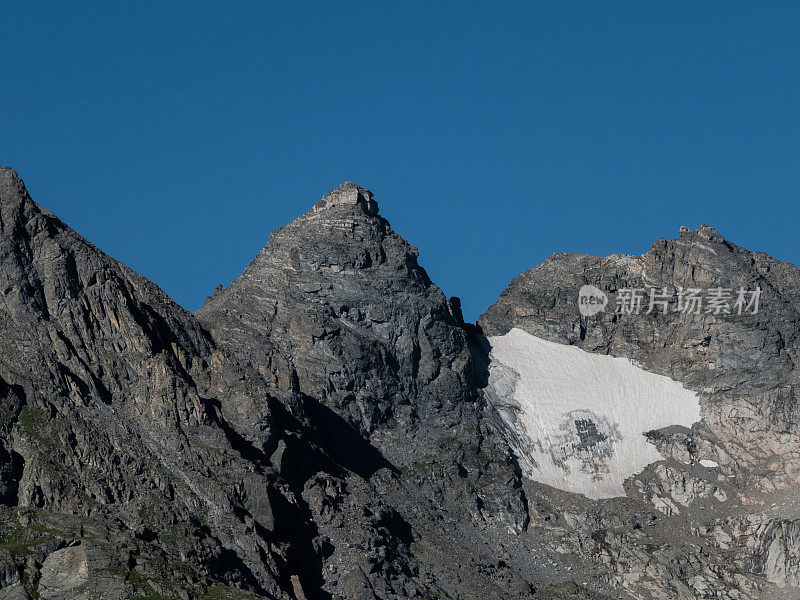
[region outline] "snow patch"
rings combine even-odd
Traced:
[[[623,481],[664,457],[644,437],[645,432],[673,425],[689,426],[700,420],[700,404],[697,395],[670,378],[645,371],[628,359],[588,353],[576,347],[549,342],[514,327],[507,335],[490,337],[491,348],[487,396],[502,418],[524,474],[532,479],[566,491],[581,493],[593,499],[624,496]]]
[[[715,461],[707,459],[702,459],[698,462],[704,467],[709,468],[714,468],[719,466],[719,464]]]

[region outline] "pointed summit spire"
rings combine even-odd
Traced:
[[[4,236],[12,235],[12,232],[21,231],[35,215],[43,215],[57,219],[54,215],[33,202],[29,195],[24,183],[15,170],[9,167],[0,167],[0,233]]]
[[[11,167],[4,166],[0,168],[0,181],[15,180],[19,180],[17,172]]]
[[[9,202],[12,198],[16,200],[26,197],[27,193],[24,184],[14,169],[10,167],[0,167],[0,201],[5,202]]]
[[[373,199],[373,195],[371,191],[352,182],[348,181],[327,193],[320,201],[315,204],[314,212],[335,206],[342,205],[360,205],[368,215],[373,216],[378,215],[378,205]]]

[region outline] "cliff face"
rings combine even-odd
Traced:
[[[479,386],[483,380],[470,350],[456,298],[449,302],[417,263],[417,250],[400,237],[381,216],[370,191],[348,182],[323,197],[310,211],[273,233],[260,253],[229,287],[217,290],[197,313],[218,346],[240,366],[256,370],[274,395],[279,396],[299,419],[328,436],[321,440],[326,455],[345,465],[361,478],[345,477],[340,486],[353,491],[351,502],[361,503],[376,492],[420,542],[431,544],[430,554],[453,552],[460,546],[446,521],[457,521],[476,538],[483,527],[523,531],[528,520],[518,474],[505,441],[489,434]],[[453,560],[421,561],[422,567],[405,567],[418,583],[385,589],[381,594],[409,595],[419,587],[420,569],[444,572],[429,576],[440,586],[438,579],[466,569]],[[343,549],[359,527],[352,523],[347,533],[337,530],[329,535],[341,540],[331,560],[352,572]],[[353,438],[369,444],[374,453],[350,458]],[[476,574],[457,574],[490,595],[494,593]],[[461,552],[472,555],[472,541]],[[363,567],[368,581],[373,567]],[[390,566],[396,570],[405,557]],[[412,555],[407,542],[403,551]]]
[[[0,598],[272,598],[301,599],[482,598],[771,598],[800,582],[794,494],[798,478],[796,375],[800,275],[795,267],[730,244],[711,228],[682,232],[677,240],[659,240],[644,257],[555,256],[519,277],[479,321],[482,330],[462,322],[458,300],[445,298],[418,263],[418,252],[391,229],[369,191],[349,182],[332,191],[301,217],[276,231],[243,273],[193,315],[178,307],[155,285],[107,256],[31,200],[16,172],[0,168]],[[647,467],[624,480],[624,496],[596,501],[543,484],[526,462],[529,439],[510,426],[519,415],[518,397],[546,394],[555,380],[545,372],[498,379],[499,340],[515,328],[538,348],[598,354],[605,365],[629,356],[645,381],[662,374],[701,404],[698,424],[646,432]],[[761,308],[756,314],[612,314],[621,289],[675,286],[762,289]],[[616,433],[579,416],[573,445],[562,443],[557,454],[583,456],[594,442],[607,447]],[[586,284],[607,293],[610,307],[588,318],[579,313],[575,294]],[[539,361],[539,350],[528,362],[502,355],[523,372],[531,364],[561,368],[569,361]],[[613,394],[613,367],[602,378]]]

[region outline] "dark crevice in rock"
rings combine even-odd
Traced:
[[[13,450],[8,450],[0,445],[0,504],[8,506],[16,506],[18,503],[18,496],[19,482],[22,476],[24,469],[24,459],[20,454]]]
[[[8,506],[18,506],[18,499],[19,483],[24,471],[24,458],[12,446],[12,432],[19,419],[19,415],[26,403],[26,397],[22,386],[10,384],[0,377],[0,504]]]
[[[322,589],[323,579],[322,574],[323,564],[322,557],[317,551],[314,542],[319,537],[319,531],[306,504],[301,501],[292,502],[283,495],[271,488],[269,494],[275,515],[275,538],[289,543],[288,549],[279,580],[284,589],[292,589],[291,576],[294,575],[298,577],[309,600],[329,600],[332,596]],[[296,500],[300,498],[303,482],[295,481],[290,483]]]
[[[469,324],[464,324],[463,328],[467,336],[468,347],[473,361],[477,388],[484,388],[488,385],[491,345],[488,340],[483,334],[483,330],[480,326]]]
[[[335,412],[314,399],[304,395],[302,395],[302,414],[308,421],[304,437],[323,450],[326,456],[338,466],[367,480],[377,471],[384,468],[397,472],[395,467],[351,425]],[[288,413],[280,410],[275,406],[276,415],[286,419],[292,419]],[[284,420],[285,426],[290,424]]]
[[[202,534],[208,539],[213,540],[218,545],[218,549],[211,558],[205,561],[205,566],[210,576],[218,580],[234,583],[239,587],[250,590],[263,595],[267,593],[252,570],[238,554],[233,550],[224,546],[213,534],[209,527],[192,518],[192,524],[198,534]]]
[[[231,445],[242,457],[260,467],[265,467],[269,465],[269,460],[267,455],[234,429],[222,416],[222,410],[220,401],[216,399],[201,398],[205,409],[205,413],[213,423],[221,429]]]
[[[313,474],[321,471],[344,475],[344,470],[295,433],[302,431],[302,426],[292,418],[279,401],[271,399],[271,408],[285,436],[287,461],[281,470],[281,475],[288,485],[292,493],[291,500],[273,487],[266,489],[273,515],[274,531],[270,532],[261,525],[256,524],[256,531],[266,542],[286,545],[286,556],[277,578],[284,589],[292,589],[291,575],[298,577],[309,600],[327,600],[332,597],[322,591],[322,558],[315,548],[314,542],[319,536],[319,531],[306,504],[300,499],[305,483]],[[239,433],[223,418],[220,401],[213,399],[203,399],[208,416],[224,433],[232,446],[244,458],[262,469],[270,469],[269,456]]]

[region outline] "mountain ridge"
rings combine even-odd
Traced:
[[[695,598],[766,599],[791,593],[800,580],[800,515],[791,500],[800,471],[796,396],[800,271],[769,256],[730,244],[707,225],[657,242],[643,255],[618,259],[558,254],[519,276],[475,325],[464,324],[457,298],[447,298],[418,263],[418,252],[382,219],[371,191],[349,182],[330,191],[307,212],[274,232],[240,276],[210,297],[195,314],[185,311],[154,284],[106,255],[32,201],[15,171],[0,170],[0,498],[0,599],[192,598],[371,599],[410,598]],[[593,502],[523,476],[519,465],[524,445],[501,415],[515,407],[495,378],[491,341],[513,328],[588,352],[631,358],[653,373],[668,375],[701,394],[701,423],[646,433],[663,458],[625,481],[626,496]],[[577,294],[582,284],[610,288],[673,283],[764,285],[763,311],[743,319],[710,314],[650,316],[578,313]]]

